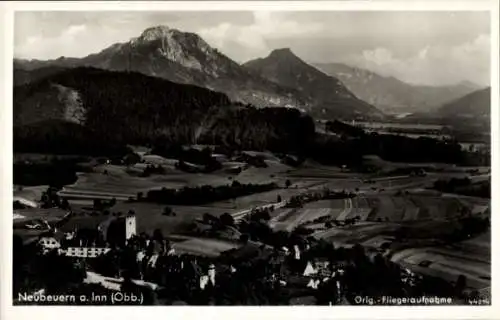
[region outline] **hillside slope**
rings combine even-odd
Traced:
[[[196,86],[175,83],[170,81],[133,72],[115,72],[92,68],[81,67],[66,70],[31,83],[14,87],[14,125],[15,149],[37,151],[42,147],[45,152],[51,148],[62,154],[66,145],[73,151],[80,143],[84,149],[89,149],[85,137],[95,144],[102,140],[118,144],[153,144],[157,142],[175,144],[215,142],[233,147],[249,147],[259,149],[274,148],[297,149],[314,135],[314,124],[311,118],[295,109],[283,108],[264,108],[258,109],[232,103],[226,95]],[[71,137],[75,137],[75,144],[70,144]]]
[[[438,109],[437,112],[440,115],[446,117],[489,117],[491,110],[491,88],[490,87],[475,91],[460,98],[445,104]]]

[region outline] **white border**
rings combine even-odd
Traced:
[[[493,185],[492,195],[496,195],[500,190],[497,184],[499,180],[500,158],[498,145],[500,115],[498,110],[499,94],[498,58],[499,54],[499,5],[497,0],[441,1],[381,1],[301,1],[289,2],[283,1],[269,2],[243,1],[153,2],[140,1],[112,2],[1,2],[0,13],[2,24],[0,56],[3,62],[0,96],[4,100],[0,109],[1,129],[2,164],[1,179],[2,183],[1,196],[2,212],[0,216],[2,229],[0,241],[1,245],[1,292],[0,319],[48,319],[61,318],[79,320],[100,317],[124,319],[134,317],[146,319],[164,318],[168,319],[181,318],[189,319],[199,317],[205,319],[251,319],[256,318],[283,319],[344,319],[349,318],[394,319],[500,319],[498,281],[492,281],[492,307],[264,307],[171,307],[167,309],[159,307],[78,307],[76,312],[71,307],[12,307],[12,257],[12,219],[10,213],[12,209],[12,95],[13,11],[45,11],[49,10],[80,11],[219,11],[265,10],[274,11],[312,11],[321,10],[344,11],[354,10],[361,11],[491,11],[491,49],[492,125],[492,173]],[[496,231],[496,212],[499,207],[498,199],[492,197],[492,279],[497,280],[495,270],[500,267]]]

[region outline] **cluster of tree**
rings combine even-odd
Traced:
[[[465,177],[466,178],[452,178],[448,180],[442,179],[438,180],[434,183],[433,188],[439,191],[447,193],[453,193],[465,195],[470,196],[474,196],[486,198],[491,198],[491,184],[490,180],[483,182],[473,184],[469,178]]]
[[[178,161],[175,165],[176,168],[185,172],[194,173],[208,173],[212,172],[221,168],[223,166],[217,160],[213,159],[214,160],[207,164],[202,166],[190,163],[188,163],[183,160]]]
[[[161,137],[154,142],[153,148],[151,152],[158,155],[168,158],[179,159],[180,161],[179,166],[182,170],[181,162],[186,162],[198,165],[205,166],[207,170],[212,171],[221,167],[220,163],[212,157],[212,150],[208,147],[201,149],[191,148],[187,148],[182,145],[178,143],[169,143],[165,138]]]
[[[112,207],[116,204],[116,198],[112,198],[112,199],[105,201],[107,200],[99,199],[94,199],[93,202],[93,209],[98,211],[102,211],[108,209]]]
[[[269,221],[271,218],[270,213],[274,211],[274,207],[272,206],[270,207],[258,209],[255,209],[251,211],[247,218],[250,221]]]
[[[408,137],[393,135],[381,135],[373,133],[354,137],[348,139],[335,137],[318,133],[314,143],[310,144],[307,153],[308,156],[324,164],[341,166],[346,165],[353,167],[362,167],[363,160],[363,156],[368,155],[377,155],[384,160],[398,162],[427,162],[450,163],[462,165],[489,165],[489,158],[477,153],[470,153],[463,151],[459,143],[452,141],[444,141],[422,137],[416,139]]]
[[[327,121],[325,125],[325,128],[327,132],[331,132],[335,133],[339,135],[344,135],[352,137],[361,137],[365,135],[365,131],[362,129],[348,124],[337,120],[333,120],[335,121]]]
[[[67,199],[61,199],[57,192],[61,189],[59,187],[49,186],[46,191],[42,193],[40,201],[41,203],[41,207],[44,208],[50,208],[57,207],[66,210],[70,209],[70,205]]]
[[[264,168],[268,167],[267,163],[265,162],[263,157],[258,155],[254,156],[250,155],[246,153],[243,153],[234,160],[238,161],[243,162],[249,163],[248,164],[258,168]]]
[[[455,228],[453,233],[447,235],[446,239],[452,242],[454,242],[470,238],[482,233],[489,229],[491,226],[490,218],[486,217],[472,216],[468,216],[459,219],[459,224],[457,228]]]
[[[226,95],[195,86],[174,83],[166,80],[135,73],[113,72],[90,68],[76,68],[63,71],[25,85],[14,87],[15,148],[32,152],[36,150],[54,153],[109,154],[127,144],[151,144],[159,140],[172,144],[209,143],[237,149],[277,150],[286,152],[301,149],[314,138],[314,124],[313,119],[297,110],[282,108],[257,108],[241,106],[230,101]],[[49,119],[63,119],[65,104],[58,104],[49,107],[58,110],[50,110],[39,116],[36,107],[47,93],[53,91],[53,83],[78,91],[85,114],[85,126],[59,120],[55,121]],[[31,125],[27,124],[45,120],[49,122]]]
[[[174,212],[172,208],[167,206],[167,208],[166,206],[162,212],[162,215],[167,216],[175,216],[177,215],[176,212]]]
[[[206,125],[206,129],[200,137],[200,142],[206,144],[227,146],[240,150],[269,150],[274,152],[295,153],[300,153],[304,151],[307,145],[314,140],[315,132],[315,127],[313,119],[309,116],[300,112],[299,110],[286,108],[264,108],[240,107],[221,110]]]
[[[282,163],[289,166],[294,167],[298,167],[303,164],[306,159],[306,157],[302,154],[300,154],[296,156],[286,154],[284,155],[279,155],[280,158]]]
[[[42,256],[34,245],[24,245],[21,237],[14,235],[13,243],[14,247],[13,264],[13,291],[14,299],[18,299],[19,293],[23,294],[33,292],[44,288],[46,295],[67,293],[69,288],[81,284],[86,275],[85,270],[85,266],[63,255],[59,255],[56,250]],[[16,303],[22,303],[20,300]]]
[[[434,184],[434,188],[441,191],[446,192],[453,192],[454,189],[458,187],[468,186],[471,185],[471,181],[469,178],[465,177],[463,178],[452,178],[448,180],[442,179],[437,180]]]
[[[421,177],[426,175],[426,171],[431,171],[434,169],[430,167],[401,167],[390,171],[385,173],[385,175],[389,176],[394,175],[404,175],[417,176],[421,176]]]
[[[202,204],[206,203],[231,199],[251,194],[269,191],[278,187],[275,183],[259,184],[242,184],[234,180],[231,185],[216,186],[206,185],[195,187],[185,187],[181,189],[171,189],[163,188],[159,190],[152,190],[148,191],[146,196],[143,200],[151,202],[170,204],[185,205]]]
[[[191,142],[194,134],[193,125],[201,119],[212,106],[220,107],[227,106],[231,103],[226,95],[195,86],[174,83],[170,81],[133,72],[113,72],[91,68],[75,68],[58,73],[21,87],[15,87],[14,92],[15,103],[22,115],[28,118],[33,111],[28,103],[33,95],[51,87],[52,82],[76,90],[80,95],[82,104],[85,109],[86,126],[103,137],[108,137],[116,141],[132,143],[139,143],[150,142],[152,137],[163,135],[175,141]]]
[[[329,189],[325,189],[323,192],[314,192],[296,195],[291,197],[287,202],[286,207],[291,208],[301,208],[304,204],[321,200],[340,199],[344,199],[350,197],[354,197],[355,195],[351,193],[345,191],[337,192],[330,191]]]
[[[18,125],[14,126],[13,137],[13,146],[14,152],[20,152],[50,154],[63,154],[90,155],[94,156],[101,155],[125,155],[127,152],[126,144],[107,136],[98,134],[89,128],[75,123],[55,119],[51,119],[23,125]]]
[[[357,221],[358,223],[361,219],[361,217],[359,216],[355,216],[355,217],[342,220],[330,219],[329,220],[325,222],[325,228],[332,228],[333,226],[337,227],[342,226],[348,226],[356,224]]]
[[[75,163],[59,162],[57,163],[16,163],[13,167],[13,179],[15,184],[30,186],[41,185],[46,185],[61,186],[74,183],[78,179],[76,172],[85,170]]]
[[[140,176],[143,177],[148,177],[152,175],[153,174],[157,174],[162,175],[166,173],[166,172],[165,168],[161,165],[147,165],[143,170]]]

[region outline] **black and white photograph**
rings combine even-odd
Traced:
[[[148,9],[146,1],[140,10],[98,10],[80,3],[79,10],[22,9],[13,12],[10,88],[13,102],[2,107],[12,110],[12,145],[11,184],[4,183],[13,217],[3,227],[11,240],[11,306],[22,306],[328,306],[444,306],[492,306],[492,134],[493,91],[499,90],[492,55],[493,38],[492,13],[484,4],[477,9],[417,10],[307,9],[282,0],[279,6],[232,6],[230,11],[194,3],[191,9]]]

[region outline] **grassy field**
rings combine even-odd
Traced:
[[[118,202],[112,209],[112,211],[126,213],[130,210],[134,210],[136,214],[137,226],[137,231],[151,234],[156,229],[160,229],[164,235],[179,233],[186,231],[188,226],[197,218],[202,217],[204,213],[209,213],[217,216],[225,212],[218,208],[187,206],[170,206],[176,214],[176,216],[166,216],[162,215],[165,205],[150,203],[136,203]]]
[[[230,184],[234,179],[245,184],[252,183],[257,184],[275,182],[280,184],[284,184],[284,177],[278,175],[289,168],[277,162],[267,161],[269,166],[266,168],[250,168],[237,175],[228,173],[221,171],[208,174],[186,173],[173,168],[174,167],[165,166],[166,173],[161,175],[154,175],[147,177],[140,177],[139,174],[145,165],[139,164],[128,168],[123,166],[109,165],[99,165],[94,168],[94,172],[88,173],[81,173],[76,183],[67,186],[62,190],[61,195],[76,197],[81,194],[83,199],[87,195],[95,195],[127,198],[132,196],[136,196],[138,192],[146,193],[148,190],[162,188],[181,188],[187,186],[191,187],[195,186],[206,185],[218,186]]]
[[[36,208],[30,208],[26,209],[14,210],[14,215],[13,215],[15,223],[21,223],[24,221],[28,221],[38,219],[49,221],[57,221],[63,218],[68,212],[64,210],[55,208],[46,209]]]

